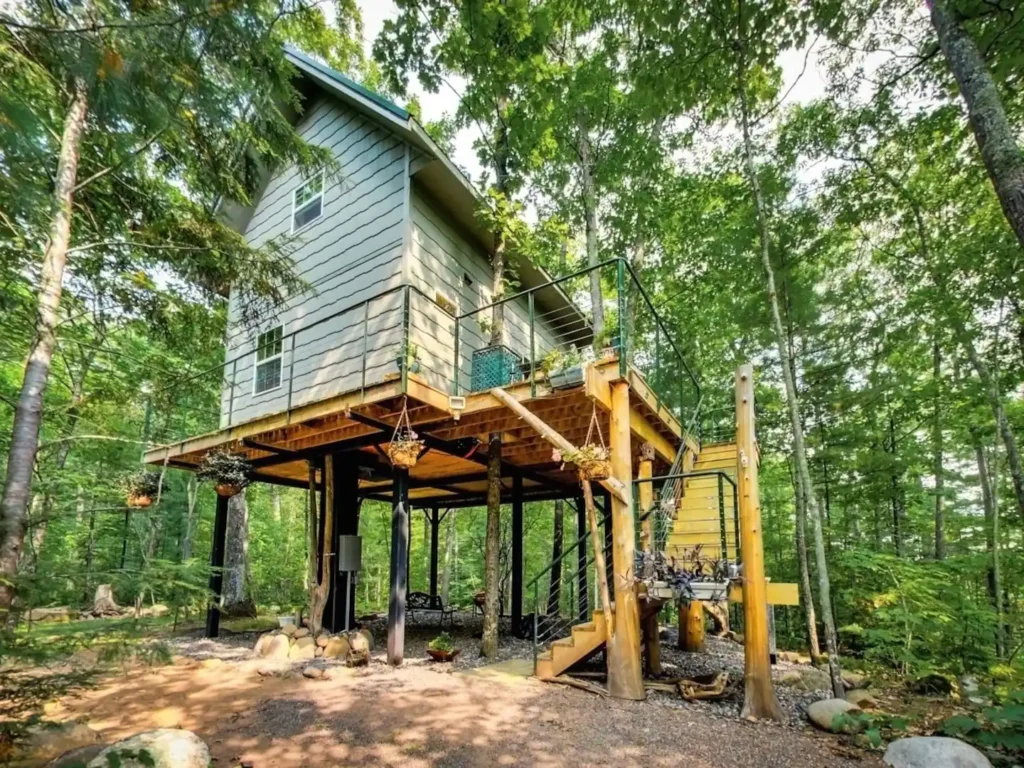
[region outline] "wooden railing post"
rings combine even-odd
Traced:
[[[640,450],[640,459],[638,463],[638,481],[639,512],[641,517],[646,515],[641,524],[641,550],[649,553],[653,551],[654,541],[653,532],[654,514],[648,514],[653,506],[653,485],[648,479],[652,477],[654,453],[654,447],[648,443],[644,443]]]
[[[782,711],[774,693],[771,675],[767,597],[759,495],[758,465],[755,442],[753,368],[749,365],[744,365],[736,370],[736,431],[738,464],[737,469],[740,533],[743,555],[743,602],[744,624],[745,692],[742,716],[747,717],[783,720]]]

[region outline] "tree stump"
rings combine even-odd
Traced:
[[[695,653],[703,653],[705,644],[705,634],[704,611],[703,603],[698,600],[692,600],[679,606],[679,647],[685,651]]]

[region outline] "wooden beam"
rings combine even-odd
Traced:
[[[577,448],[561,435],[553,430],[549,426],[501,388],[494,388],[489,391],[496,399],[503,403],[532,427],[549,442],[565,454],[576,452]],[[601,480],[600,484],[624,503],[631,504],[629,487],[616,477],[611,477],[605,480]]]
[[[604,543],[599,530],[592,488],[590,481],[585,481],[581,483],[583,491],[583,499],[586,511],[590,534],[590,538],[594,554],[594,561],[595,573],[602,610],[605,618],[605,625],[610,633],[614,632],[614,622],[611,603],[611,596],[608,582]]]
[[[642,675],[639,608],[635,582],[635,532],[632,503],[632,462],[629,397],[629,385],[625,380],[611,382],[610,460],[612,476],[625,491],[622,495],[613,495],[611,502],[612,510],[614,590],[615,607],[614,630],[608,640],[607,665],[609,694],[615,697],[642,701],[645,697]]]
[[[653,484],[643,480],[652,478],[654,450],[650,443],[644,443],[641,448],[640,457],[638,464],[638,482],[639,511],[642,517],[646,515],[642,522],[640,542],[642,552],[653,552],[653,535],[654,515],[651,511],[653,506]]]
[[[665,461],[670,464],[674,461],[677,448],[639,413],[630,407],[628,419],[630,430],[639,441],[651,444],[657,453]],[[611,411],[610,384],[610,375],[604,375],[599,368],[590,365],[586,369],[586,395],[606,411]]]
[[[768,582],[766,586],[766,601],[768,605],[796,606],[800,604],[799,595],[799,588],[796,583]],[[735,584],[730,586],[728,594],[728,601],[736,603],[743,603],[743,589],[741,585]]]
[[[767,591],[766,587],[757,460],[756,458],[753,371],[749,364],[737,368],[735,379],[738,458],[737,477],[741,542],[743,557],[745,689],[744,703],[741,714],[744,718],[772,719],[783,722],[783,715],[773,689],[770,660]]]

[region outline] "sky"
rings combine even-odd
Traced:
[[[790,51],[780,57],[779,62],[783,70],[784,82],[782,93],[788,93],[785,104],[805,103],[823,95],[826,89],[826,79],[824,69],[817,60],[813,47],[808,55],[808,50]],[[410,92],[419,96],[424,120],[433,121],[456,111],[460,97],[451,87],[445,87],[436,94],[424,93],[414,78],[410,84]],[[386,19],[397,17],[398,10],[392,0],[357,0],[363,16],[365,40],[368,54]],[[480,134],[475,126],[462,131],[456,138],[452,160],[475,180],[479,178],[483,171],[473,148],[473,141]],[[461,85],[457,79],[451,82],[456,89]]]

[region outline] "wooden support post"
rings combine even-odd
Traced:
[[[393,501],[390,564],[390,590],[387,645],[387,663],[396,666],[401,665],[404,659],[405,610],[408,574],[408,548],[409,526],[408,499],[408,470],[395,468],[393,483]]]
[[[578,613],[578,621],[582,623],[589,620],[589,591],[587,567],[587,551],[585,546],[578,546],[577,551],[577,583],[578,593],[577,597]],[[581,538],[586,534],[588,527],[585,499],[581,496],[576,498],[577,524],[577,538]]]
[[[512,521],[511,578],[511,606],[512,636],[517,637],[525,637],[522,631],[523,597],[523,482],[521,475],[516,474],[513,479]]]
[[[679,638],[678,645],[680,649],[693,653],[703,653],[705,646],[705,628],[704,607],[702,601],[696,600],[679,603]]]
[[[769,631],[767,611],[767,589],[765,575],[755,431],[753,369],[749,364],[736,369],[736,435],[738,451],[737,480],[739,503],[740,531],[743,560],[745,687],[744,705],[741,713],[743,717],[783,719],[781,709],[773,690],[769,650]]]
[[[224,559],[225,555],[228,508],[229,497],[218,495],[217,497],[211,554],[211,570],[208,586],[212,598],[208,606],[206,622],[206,638],[215,638],[219,636],[220,606],[222,592]]]
[[[611,695],[618,698],[641,700],[645,698],[642,673],[638,599],[635,587],[635,530],[632,500],[632,461],[630,419],[629,386],[626,380],[611,382],[610,443],[611,474],[624,491],[624,495],[614,494],[612,500],[613,557],[615,610],[614,621],[614,633],[608,641],[608,690]]]
[[[606,625],[610,633],[614,632],[614,626],[611,608],[611,600],[603,542],[600,538],[592,489],[590,481],[584,481],[582,485],[586,510],[589,524],[594,554],[594,563],[601,604],[600,608],[604,612]]]
[[[662,673],[659,616],[659,612],[655,611],[646,616],[643,621],[644,644],[646,649],[645,658],[645,672],[648,676],[655,677]]]
[[[640,459],[638,463],[638,484],[639,510],[641,517],[647,515],[641,525],[641,535],[640,542],[642,551],[649,553],[653,551],[654,539],[654,515],[649,513],[653,506],[653,483],[643,481],[652,477],[654,453],[654,448],[649,443],[645,443],[641,446]]]
[[[431,607],[436,609],[441,607],[438,595],[438,575],[439,553],[439,530],[440,520],[438,507],[434,506],[430,512],[431,539],[430,548],[430,591]]]

